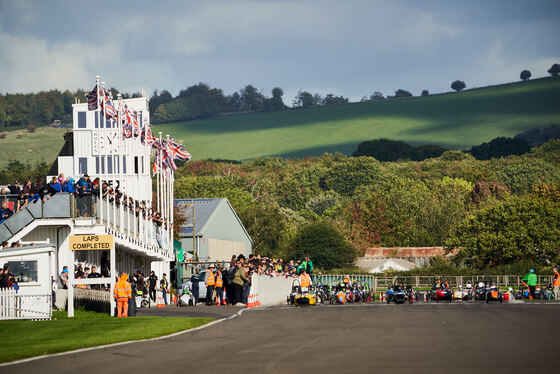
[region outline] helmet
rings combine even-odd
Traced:
[[[534,269],[530,269],[530,273],[534,273]]]

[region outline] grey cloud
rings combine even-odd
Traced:
[[[559,60],[560,52],[554,39],[559,30],[557,3],[552,1],[529,4],[521,1],[467,2],[431,1],[337,1],[331,0],[255,1],[140,1],[130,2],[98,1],[94,3],[83,1],[0,3],[0,40],[12,40],[2,46],[4,57],[0,57],[0,75],[13,77],[2,86],[7,91],[38,90],[53,87],[74,89],[89,86],[96,73],[102,73],[111,85],[130,92],[144,86],[150,92],[153,88],[168,89],[174,93],[185,87],[202,81],[230,93],[250,83],[267,93],[275,86],[281,86],[286,93],[285,101],[289,103],[299,88],[314,92],[342,94],[356,100],[377,90],[387,94],[401,87],[418,95],[423,88],[434,92],[449,91],[451,80],[464,79],[469,87],[517,80],[520,68],[530,68],[534,77],[546,75],[546,63]],[[17,63],[26,52],[33,61],[41,59],[43,63]],[[71,54],[71,59],[65,60],[60,51]],[[64,75],[61,68],[73,73]]]

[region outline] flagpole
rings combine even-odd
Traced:
[[[108,184],[109,176],[108,171],[107,154],[106,139],[107,135],[106,122],[106,113],[105,86],[105,82],[102,82],[103,106],[103,139],[104,147],[103,166],[103,170],[105,177],[105,182],[107,185],[106,191],[108,191]],[[106,202],[105,206],[106,208],[105,214],[106,216],[106,227],[109,228],[109,202],[106,194],[105,196]],[[103,196],[103,180],[100,187],[101,196]]]
[[[113,225],[113,229],[116,229],[116,188],[117,184],[116,181],[117,173],[116,166],[117,168],[117,163],[115,159],[116,155],[115,146],[117,145],[112,143],[117,141],[116,136],[110,143],[109,151],[111,155],[112,186],[113,192],[112,215],[113,220],[112,221]],[[111,128],[110,132],[108,136],[111,137],[113,136],[115,125],[118,129],[118,110],[117,112],[117,124],[114,120],[114,117],[110,119],[111,124]],[[112,94],[110,92],[110,96],[111,102],[113,99]]]
[[[173,159],[171,159],[171,164],[169,169],[168,176],[166,183],[167,197],[166,201],[167,203],[167,228],[168,248],[169,250],[170,236],[170,225],[171,205],[170,196],[171,198],[170,187],[171,175],[173,171]],[[167,157],[169,158],[169,142],[170,138],[169,134],[166,134],[167,141],[166,144]]]
[[[163,177],[163,167],[162,163],[163,155],[163,150],[162,133],[160,130],[159,134],[160,156],[158,157],[159,171],[159,178],[158,183],[160,187],[160,192],[158,208],[158,212],[161,218],[162,216],[163,218],[163,198],[162,200],[163,194],[163,183],[162,185]]]
[[[97,164],[98,170],[96,170],[97,177],[101,180],[101,161],[100,142],[101,134],[100,130],[101,118],[100,92],[100,76],[96,74],[96,84],[95,91],[96,89],[97,106],[97,110],[96,114],[97,118]],[[102,206],[102,200],[101,189],[100,193],[98,205],[98,212],[100,223],[104,222],[103,221]]]
[[[119,213],[119,221],[120,231],[124,231],[123,228],[124,215],[123,204],[123,190],[124,186],[123,177],[123,143],[122,120],[122,97],[120,92],[117,97],[119,103],[117,121],[118,119],[118,127],[117,133],[118,143],[118,155],[119,177],[119,184],[121,196],[120,198]]]
[[[144,195],[144,242],[147,243],[148,241],[148,235],[150,228],[150,222],[148,217],[149,207],[151,204],[151,188],[152,188],[150,171],[149,166],[150,155],[149,152],[149,146],[146,141],[147,130],[149,123],[149,116],[147,102],[145,97],[143,95],[143,101],[146,105],[145,109],[143,112],[142,118],[145,123],[144,129],[143,168],[144,174],[143,172],[144,188],[145,188]]]

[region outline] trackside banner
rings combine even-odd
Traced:
[[[251,279],[251,283],[250,296],[252,296],[253,300],[249,300],[248,307],[260,305],[273,305],[283,303],[285,302],[287,295],[291,292],[292,283],[295,278],[283,276],[274,277],[262,275],[253,275]],[[251,304],[257,304],[255,305],[249,305]]]

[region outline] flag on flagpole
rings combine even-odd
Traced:
[[[101,102],[101,106],[104,111],[106,118],[109,119],[116,118],[117,116],[117,111],[111,100],[109,96],[109,91],[108,93],[105,89],[105,96],[104,94],[103,99]]]
[[[84,95],[87,97],[88,109],[90,111],[96,110],[98,107],[98,91],[97,84],[92,91]]]
[[[188,162],[191,158],[191,154],[184,149],[184,145],[182,144],[177,143],[174,139],[170,137],[168,141],[168,145],[171,155],[172,159],[175,159]]]

